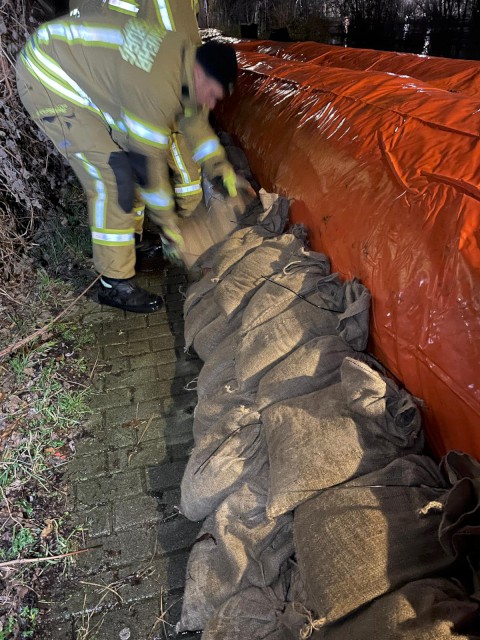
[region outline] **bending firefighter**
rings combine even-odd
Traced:
[[[144,19],[167,31],[178,31],[188,38],[195,45],[201,44],[197,20],[198,5],[194,6],[190,0],[122,0],[70,0],[69,5],[71,17],[92,19],[95,15],[120,15]],[[171,175],[176,207],[183,217],[189,216],[193,213],[202,199],[201,175],[199,165],[192,159],[192,152],[184,138],[175,126],[169,140],[169,150],[167,157]],[[146,245],[146,253],[153,256],[161,254],[161,250]],[[137,229],[140,234],[142,230],[143,219],[140,215],[137,219]],[[207,112],[204,118],[208,118]]]
[[[162,305],[161,297],[148,292],[135,283],[135,213],[134,201],[136,189],[147,207],[151,218],[170,242],[181,243],[167,161],[169,138],[175,125],[184,134],[193,152],[193,159],[202,166],[210,179],[220,177],[230,195],[236,195],[237,178],[204,114],[204,109],[213,109],[216,103],[232,90],[237,76],[237,65],[234,49],[228,45],[212,42],[196,47],[181,34],[140,19],[110,16],[82,21],[74,18],[52,21],[41,26],[22,50],[17,61],[17,80],[20,97],[34,120],[71,164],[87,194],[95,268],[102,274],[99,298],[101,303],[140,313],[155,311]]]

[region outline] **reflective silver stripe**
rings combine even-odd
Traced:
[[[188,172],[182,159],[180,151],[172,135],[171,144],[171,150],[176,164],[182,176],[182,180],[186,183],[190,182],[190,177]]]
[[[129,132],[142,141],[151,144],[155,146],[166,147],[168,146],[169,136],[167,131],[150,126],[148,126],[144,123],[138,120],[131,114],[124,112],[122,115],[124,124],[125,124]]]
[[[88,100],[86,100],[79,95],[67,89],[61,84],[52,79],[34,64],[30,58],[23,56],[23,60],[25,64],[31,71],[43,84],[51,89],[56,93],[62,95],[74,103],[83,105],[84,106],[88,106]]]
[[[164,26],[167,31],[174,31],[175,27],[171,20],[169,9],[168,0],[156,0],[157,9],[162,21]]]
[[[127,128],[122,120],[116,120],[108,113],[103,111],[103,115],[106,121],[109,125],[111,127],[118,130],[126,133],[127,132]]]
[[[172,196],[168,193],[164,191],[158,191],[150,192],[140,189],[139,191],[142,198],[147,206],[158,209],[167,210],[172,209],[174,204]]]
[[[78,40],[85,43],[98,44],[112,44],[120,47],[123,43],[123,35],[120,30],[113,28],[98,26],[92,26],[62,23],[51,23],[41,27],[37,32],[37,36],[41,41],[48,42],[51,36],[64,39],[70,42]]]
[[[135,15],[138,13],[139,9],[135,2],[130,2],[127,0],[108,0],[109,7],[115,7],[126,13],[132,13],[130,14]]]
[[[92,231],[92,239],[99,240],[110,243],[114,243],[134,241],[134,233],[110,233],[104,232]]]
[[[175,193],[179,195],[183,194],[187,194],[196,193],[202,192],[202,187],[201,189],[200,181],[198,181],[187,186],[177,187],[176,185],[175,189]]]
[[[89,162],[83,153],[76,153],[73,155],[80,160],[88,174],[95,178],[94,187],[95,187],[96,195],[94,207],[94,226],[101,229],[104,225],[107,199],[107,195],[104,182],[100,173],[96,167]]]
[[[197,162],[202,162],[208,157],[217,153],[220,148],[220,144],[218,140],[212,138],[205,141],[198,146],[195,150],[193,156],[193,160]]]
[[[83,90],[63,69],[40,50],[32,40],[23,55],[24,61],[29,64],[35,74],[42,79],[43,83],[49,85],[54,91],[63,95],[74,102],[90,107],[98,112],[99,110],[89,97]],[[35,63],[36,61],[58,77],[58,82],[44,73]],[[61,82],[68,84],[74,92],[64,86]],[[30,51],[35,60],[27,55]]]

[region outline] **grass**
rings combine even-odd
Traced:
[[[59,573],[69,573],[74,562],[71,556],[57,561],[44,559],[73,552],[82,544],[83,528],[71,524],[62,477],[75,448],[74,442],[83,422],[89,413],[89,399],[92,393],[90,376],[91,366],[82,354],[93,340],[93,334],[75,317],[55,324],[41,338],[27,344],[0,363],[0,561],[12,561],[33,558],[43,558],[41,562],[33,564],[16,564],[1,571],[2,595],[0,602],[0,640],[21,640],[34,637],[43,614],[38,597],[50,582],[56,581]],[[43,263],[49,268],[38,267],[22,279],[18,290],[8,289],[0,319],[0,339],[4,345],[14,344],[47,324],[77,296],[69,270],[64,272],[65,265],[77,260],[88,272],[87,239],[86,225],[77,218],[84,210],[83,200],[73,191],[60,226],[40,242]]]

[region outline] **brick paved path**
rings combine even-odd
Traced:
[[[184,391],[185,384],[198,375],[201,364],[197,358],[184,353],[181,288],[186,289],[188,279],[180,269],[170,269],[165,276],[144,277],[142,284],[155,292],[163,292],[167,308],[150,315],[127,314],[91,303],[85,321],[95,323],[99,343],[88,356],[98,360],[99,368],[107,373],[98,376],[95,383],[98,389],[92,405],[94,412],[68,471],[76,522],[88,524],[87,544],[92,550],[78,557],[78,577],[65,594],[62,590],[56,595],[50,620],[52,640],[150,640],[175,637],[174,626],[179,617],[187,557],[200,527],[178,514],[179,485],[192,441],[192,422],[197,393]]]

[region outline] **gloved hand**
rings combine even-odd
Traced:
[[[213,184],[215,184],[215,178],[220,179],[224,188],[226,191],[229,197],[236,197],[240,189],[248,190],[251,188],[249,183],[244,177],[237,174],[230,163],[226,162],[216,166],[214,170],[214,175]]]
[[[162,248],[164,257],[169,260],[172,264],[180,265],[182,262],[181,252],[184,248],[184,242],[178,224],[177,226],[178,217],[173,213],[171,213],[162,215],[160,238],[161,236]]]

